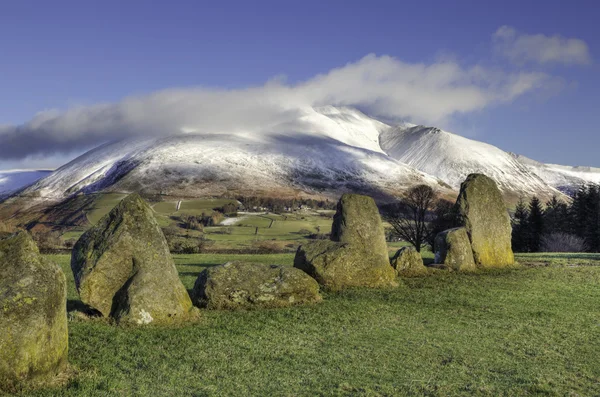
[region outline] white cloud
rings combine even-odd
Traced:
[[[369,55],[362,59],[296,84],[287,84],[279,78],[260,86],[233,90],[196,88],[163,90],[150,95],[125,98],[121,102],[71,108],[65,112],[49,111],[40,113],[27,123],[17,126],[0,126],[0,158],[6,161],[35,156],[46,156],[86,149],[110,140],[134,136],[167,135],[189,131],[217,133],[245,131],[256,132],[276,130],[277,126],[293,124],[298,110],[310,106],[333,105],[359,106],[373,115],[394,119],[403,118],[414,122],[435,125],[455,115],[476,111],[496,104],[509,102],[518,97],[541,87],[550,77],[542,73],[519,72],[511,73],[475,66],[466,68],[454,61],[445,61],[431,64],[407,63],[393,57]]]
[[[530,35],[519,32],[514,28],[509,26],[502,26],[493,34],[494,47],[495,51],[506,57],[516,64],[522,64],[528,62],[534,62],[542,64],[552,63],[573,64],[589,64],[591,61],[591,56],[589,52],[588,45],[582,40],[574,38],[566,38],[559,35],[549,36],[541,34]]]

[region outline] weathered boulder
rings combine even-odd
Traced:
[[[8,391],[14,388],[21,388],[46,382],[63,370],[67,365],[68,339],[66,305],[66,279],[61,269],[41,256],[36,245],[26,232],[21,232],[0,240],[0,390]]]
[[[294,266],[305,271],[313,277],[322,285],[331,290],[338,290],[348,287],[375,287],[398,286],[395,270],[390,266],[384,230],[377,206],[371,197],[354,194],[344,194],[338,203],[332,226],[331,241],[315,241],[299,247],[294,262]]]
[[[389,259],[383,224],[377,207],[374,200],[371,197],[357,194],[343,194],[337,205],[337,210],[333,220],[331,235],[331,240],[338,242],[349,244],[357,248],[361,248],[374,254],[379,254],[387,260]]]
[[[339,290],[349,287],[394,287],[399,285],[396,279],[396,272],[389,262],[389,258],[383,258],[380,252],[367,250],[360,246],[355,246],[351,244],[323,240],[309,243],[299,247],[294,260],[294,267],[301,269],[316,279],[318,283],[330,290]]]
[[[435,263],[440,264],[457,271],[472,271],[476,269],[470,242],[468,235],[465,228],[461,227],[447,230],[440,233],[435,237],[434,245],[435,257]]]
[[[510,219],[501,194],[495,182],[487,176],[480,174],[470,174],[462,184],[457,202],[457,207],[460,224],[465,226],[470,241],[475,263],[479,267],[485,268],[510,266],[514,264],[514,258],[511,246],[511,228]]]
[[[421,255],[413,246],[407,246],[399,249],[393,257],[391,261],[392,267],[395,269],[399,276],[406,277],[416,277],[426,275],[428,274],[428,270],[424,265]]]
[[[83,302],[105,316],[110,316],[120,323],[143,324],[152,323],[169,323],[186,320],[196,315],[190,297],[180,280],[164,236],[148,204],[138,194],[131,194],[123,200],[94,226],[82,235],[73,248],[71,263],[77,289]]]
[[[321,301],[318,283],[303,271],[292,267],[234,261],[218,266],[205,269],[196,280],[192,294],[193,303],[198,306],[213,309],[234,309],[264,307],[282,307],[300,304],[309,304]]]

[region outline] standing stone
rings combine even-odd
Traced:
[[[446,230],[440,233],[436,237],[434,243],[435,259],[435,263],[442,264],[448,268],[458,271],[472,271],[476,269],[470,242],[465,227]]]
[[[333,220],[331,236],[331,240],[337,242],[346,243],[358,248],[380,254],[387,260],[389,259],[384,228],[379,212],[374,200],[371,197],[357,194],[343,194],[337,205],[337,210]]]
[[[292,267],[254,263],[248,263],[236,261],[205,269],[197,279],[192,294],[193,303],[198,306],[213,309],[237,309],[261,307],[282,307],[301,304],[319,303],[322,299],[319,293],[319,286],[317,282],[303,271]]]
[[[353,194],[344,194],[338,203],[337,209],[332,226],[331,241],[314,241],[298,248],[293,266],[303,270],[316,279],[323,286],[331,290],[338,290],[348,287],[383,287],[398,286],[396,279],[396,273],[390,264],[383,226],[376,204],[371,197]]]
[[[77,289],[83,302],[102,314],[113,318],[119,323],[129,323],[138,325],[150,323],[170,323],[189,319],[196,314],[193,308],[189,295],[179,278],[165,238],[148,204],[138,194],[131,194],[120,202],[112,211],[101,219],[98,224],[83,234],[73,248],[71,263]]]
[[[392,267],[395,269],[399,276],[406,277],[415,277],[427,275],[428,271],[424,264],[420,253],[412,246],[407,246],[399,249],[393,257],[391,261]]]
[[[399,285],[396,279],[396,272],[387,259],[383,262],[379,253],[367,251],[362,248],[342,243],[323,240],[309,243],[299,247],[294,260],[294,267],[301,269],[316,279],[318,283],[330,290],[335,291],[350,287],[369,287],[373,288],[386,287],[395,287]]]
[[[460,223],[465,226],[471,245],[475,262],[478,267],[486,268],[510,266],[514,264],[514,257],[511,246],[511,228],[510,219],[500,191],[493,180],[483,174],[470,174],[462,184],[457,202]]]
[[[61,269],[41,256],[36,245],[26,232],[21,232],[0,240],[0,390],[10,391],[11,389],[35,385],[49,381],[67,366],[68,340],[66,305],[66,279]]]

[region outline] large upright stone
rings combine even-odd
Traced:
[[[344,194],[338,202],[336,214],[334,215],[331,234],[331,240],[351,245],[381,255],[387,260],[389,259],[383,224],[377,207],[374,201],[371,197],[357,194]]]
[[[245,309],[265,307],[279,307],[320,302],[322,299],[319,293],[319,285],[314,279],[299,269],[286,266],[241,262],[237,261],[205,269],[197,278],[192,294],[193,303],[198,306],[213,309]]]
[[[470,241],[465,228],[461,227],[447,230],[440,233],[435,237],[434,245],[435,257],[435,263],[442,264],[446,267],[458,271],[472,271],[476,269],[472,251]]]
[[[391,260],[391,266],[395,269],[399,276],[406,277],[417,277],[427,275],[428,271],[423,262],[421,254],[412,246],[407,246],[399,249]]]
[[[499,267],[506,267],[514,264],[514,258],[511,246],[511,228],[510,219],[501,194],[495,182],[484,174],[470,174],[462,184],[457,202],[457,207],[460,221],[465,227],[470,240],[476,266],[484,268]]]
[[[66,306],[66,277],[60,268],[40,255],[36,245],[25,231],[0,240],[0,390],[9,391],[16,387],[35,385],[49,381],[67,366],[68,338]]]
[[[352,194],[344,194],[338,204],[332,227],[331,241],[315,241],[299,247],[294,262],[294,266],[305,271],[313,277],[322,285],[331,290],[338,290],[348,287],[381,287],[398,286],[395,270],[390,265],[383,225],[376,204],[371,197]]]
[[[83,302],[100,312],[104,316],[110,316],[120,323],[143,324],[152,323],[168,323],[186,320],[195,315],[190,297],[180,280],[164,236],[148,204],[138,194],[131,194],[120,202],[110,213],[105,216],[93,227],[83,234],[73,248],[71,263],[77,289]]]

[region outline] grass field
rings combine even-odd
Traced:
[[[330,396],[388,396],[397,395],[440,396],[469,395],[493,396],[506,395],[592,396],[600,393],[600,266],[569,267],[574,256],[555,255],[549,258],[534,258],[554,265],[472,274],[436,273],[427,277],[405,280],[405,288],[378,290],[358,289],[324,295],[325,301],[318,305],[271,310],[240,312],[203,311],[202,322],[178,328],[147,327],[139,329],[115,327],[102,320],[71,319],[69,360],[77,374],[63,390],[41,390],[29,394],[44,396],[113,396],[140,395],[163,396]],[[177,255],[175,259],[183,282],[189,289],[202,268],[237,259],[291,265],[293,254],[261,256],[205,255]],[[73,285],[68,256],[50,256],[62,266],[69,280],[69,306],[78,301]]]
[[[309,233],[330,233],[333,211],[286,213],[282,215],[258,213],[241,214],[238,220],[229,225],[208,227],[204,227],[204,238],[211,242],[210,249],[215,250],[240,250],[251,248],[258,242],[266,240],[276,240],[289,242],[294,244],[293,250],[298,245],[306,241]],[[171,225],[178,225],[177,218],[186,215],[200,215],[204,213],[210,214],[214,208],[218,208],[228,203],[235,203],[235,200],[225,199],[181,199],[181,208],[177,210],[178,199],[151,204],[160,227],[167,227]],[[117,204],[126,195],[118,193],[106,193],[96,195],[91,209],[86,215],[90,225],[94,225]],[[77,239],[86,230],[83,226],[63,232],[62,236],[64,240]],[[196,237],[198,233],[181,229],[179,233]]]

